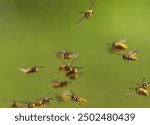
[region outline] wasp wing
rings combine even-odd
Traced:
[[[123,39],[119,40],[119,42],[124,43],[126,42],[126,38],[121,38]]]
[[[95,4],[95,0],[93,0],[90,5],[89,7],[90,11],[92,9],[94,4]]]
[[[19,68],[19,70],[25,73],[27,73],[32,69],[30,68]]]
[[[134,50],[130,50],[127,54],[127,55],[134,56],[136,55],[137,49],[132,49]]]
[[[78,20],[77,20],[76,24],[80,24],[83,20],[84,18],[85,20],[85,15],[83,16]]]

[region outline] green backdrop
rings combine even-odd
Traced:
[[[56,95],[66,90],[72,90],[80,96],[87,99],[88,103],[84,105],[79,105],[68,100],[67,102],[62,103],[55,100],[48,107],[108,107],[150,107],[150,97],[136,96],[132,96],[130,97],[124,95],[126,93],[135,91],[128,88],[136,86],[136,82],[140,82],[144,76],[148,82],[150,79],[150,71],[149,67],[150,61],[149,52],[150,54],[150,48],[149,44],[150,40],[150,0],[96,0],[93,10],[94,14],[92,18],[88,20],[84,20],[79,26],[74,23],[82,16],[80,12],[86,10],[90,4],[92,0],[0,0],[0,58],[1,56],[0,65],[0,100],[6,99],[7,100],[18,100],[35,102],[39,98],[45,96],[48,92],[54,99]],[[84,68],[80,71],[84,73],[78,80],[72,81],[72,84],[62,89],[52,89],[51,79],[62,80],[66,79],[63,73],[58,73],[58,67],[64,63],[64,60],[57,59],[53,51],[56,50],[65,50],[79,52],[79,59],[73,64]],[[122,60],[122,57],[116,54],[110,54],[107,50],[109,46],[106,45],[124,37],[128,40],[126,42],[129,47],[129,49],[138,48],[137,56],[139,61],[131,62]],[[23,67],[33,66],[36,65],[42,65],[46,67],[35,74],[28,75],[19,71],[18,68]],[[0,102],[0,107],[9,107],[8,103]]]

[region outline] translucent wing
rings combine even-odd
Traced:
[[[19,70],[25,73],[28,73],[29,72],[31,68],[19,68]]]
[[[126,38],[122,38],[124,39],[119,40],[119,42],[124,43],[126,42]]]
[[[92,9],[94,4],[95,4],[95,0],[93,0],[90,5],[89,8],[90,11]]]
[[[127,53],[127,55],[134,56],[136,55],[137,49],[134,49],[130,51]]]
[[[83,20],[84,18],[85,20],[85,15],[83,16],[78,20],[77,20],[76,24],[80,24]]]

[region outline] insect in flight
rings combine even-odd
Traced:
[[[136,56],[137,49],[132,49],[134,50],[131,50],[127,53],[122,55],[122,59],[130,61],[134,61],[138,59]],[[118,55],[120,55],[119,53]]]
[[[26,106],[24,105],[18,101],[14,100],[1,100],[4,102],[8,104],[10,104],[8,105],[12,108],[24,108]]]
[[[82,16],[84,17],[82,17],[75,23],[77,24],[81,23],[83,20],[84,19],[90,19],[94,13],[92,9],[93,5],[95,4],[95,0],[93,0],[90,5],[88,9],[84,12],[80,12],[85,15]]]
[[[66,93],[68,93],[68,91],[65,91],[61,93],[56,96],[56,99],[60,102],[64,102],[68,100],[69,98],[69,96],[66,96]]]
[[[44,66],[32,66],[34,67],[23,68],[19,68],[19,70],[25,73],[29,74],[33,73],[38,72],[38,71],[40,68],[44,68]]]
[[[61,88],[65,87],[70,83],[72,82],[67,80],[61,81],[53,80],[52,83],[52,87],[55,88]]]
[[[43,97],[38,100],[39,101],[33,102],[19,101],[17,101],[21,104],[25,104],[27,106],[25,107],[32,108],[39,108],[37,107],[41,108],[45,107],[47,105],[51,104],[51,103],[53,99],[54,98],[52,98],[48,96],[44,97]]]
[[[134,89],[136,93],[136,94],[131,93],[127,93],[125,94],[129,96],[130,94],[130,96],[132,95],[136,95],[139,94],[137,95],[148,96],[150,91],[150,90],[147,89],[149,85],[149,83],[141,81],[143,82],[141,83],[136,84],[139,86],[135,87],[131,87],[130,89]]]
[[[78,69],[82,69],[82,67],[78,67],[74,66],[75,67],[71,67],[70,70],[69,69],[66,73],[66,76],[73,80],[77,79],[79,77],[79,73],[80,74],[82,73],[78,72]]]
[[[69,71],[72,67],[69,62],[68,64],[64,64],[60,66],[59,65],[59,70],[65,72]]]
[[[128,48],[129,47],[125,44],[126,40],[124,37],[123,39],[122,39],[118,41],[113,43],[111,49],[113,51],[120,51],[124,50]]]
[[[43,98],[40,100],[34,103],[28,103],[28,107],[31,108],[41,107],[45,107],[47,105],[51,104],[51,103],[53,99],[52,97],[47,97]]]
[[[146,89],[150,86],[150,82],[146,82],[145,79],[144,77],[140,83],[137,83],[137,85],[138,85],[144,89]]]
[[[79,105],[87,103],[87,100],[81,97],[80,97],[77,95],[72,91],[70,91],[71,93],[70,94],[66,94],[66,96],[70,96],[71,97],[71,101],[78,103]]]
[[[77,58],[78,57],[78,53],[76,52],[69,52],[65,50],[61,51],[56,52],[57,57],[60,57],[61,59],[61,57],[66,60],[73,60]]]
[[[136,87],[135,90],[135,92],[140,95],[147,96],[148,96],[150,91],[139,86],[140,87]]]

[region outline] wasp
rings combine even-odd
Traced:
[[[76,23],[77,24],[81,23],[83,19],[90,19],[94,13],[92,9],[92,8],[95,3],[95,1],[93,0],[90,5],[89,7],[85,12],[81,12],[81,14],[85,15],[79,19]]]
[[[78,57],[78,53],[76,52],[69,52],[65,50],[64,51],[60,51],[56,53],[57,57],[63,57],[63,59],[67,60],[71,60],[72,59],[73,60],[77,58]]]
[[[65,96],[70,96],[71,97],[71,101],[78,103],[79,105],[87,103],[87,100],[81,97],[80,97],[77,95],[72,91],[71,92],[70,90],[71,94]]]
[[[67,101],[69,98],[69,96],[66,96],[66,93],[68,93],[68,91],[65,91],[57,95],[57,97],[56,97],[58,101],[63,102]]]
[[[69,62],[68,64],[66,64],[59,66],[59,70],[62,71],[66,72],[71,70],[72,68],[72,67]]]
[[[28,103],[28,107],[31,108],[41,107],[41,108],[46,106],[47,105],[51,104],[51,103],[53,99],[52,97],[46,97],[36,102],[32,103]]]
[[[18,101],[14,100],[2,100],[3,102],[7,102],[10,106],[12,108],[22,108],[26,106],[21,105],[23,104]]]
[[[137,49],[132,49],[134,50],[131,50],[127,53],[122,55],[122,59],[130,61],[134,61],[138,59],[136,56]],[[120,54],[119,53],[119,55],[120,55]]]
[[[40,68],[44,68],[44,66],[32,66],[34,67],[23,68],[19,68],[19,70],[25,73],[29,74],[33,73],[38,72],[38,71]]]
[[[141,87],[140,85],[139,87],[137,87],[135,88],[135,92],[140,95],[147,96],[148,96],[150,91]]]
[[[120,51],[124,50],[128,48],[129,47],[125,44],[126,40],[124,37],[123,39],[122,39],[118,41],[113,43],[112,46],[112,51]]]
[[[138,85],[144,89],[146,89],[150,86],[150,82],[146,82],[144,77],[141,82],[142,83],[137,83],[137,85]]]
[[[53,83],[52,87],[55,88],[61,88],[65,87],[70,83],[72,82],[70,81],[65,80],[63,81],[59,81],[53,80],[52,83]]]
[[[25,105],[29,108],[39,108],[37,107],[41,108],[45,107],[47,105],[51,104],[51,103],[53,99],[52,97],[46,96],[48,97],[43,97],[38,100],[40,101],[33,102],[19,101],[18,102],[22,104],[27,104]]]
[[[130,93],[126,93],[126,95],[130,96],[133,95],[131,96],[136,95],[138,95],[136,94],[143,96],[148,96],[150,91],[150,90],[148,90],[142,87],[143,86],[139,86],[134,88],[133,87],[129,89],[134,89],[136,93],[137,94]]]
[[[79,74],[82,74],[78,72],[78,69],[82,69],[82,67],[71,67],[71,69],[67,71],[65,75],[71,79],[74,80],[78,78]]]

